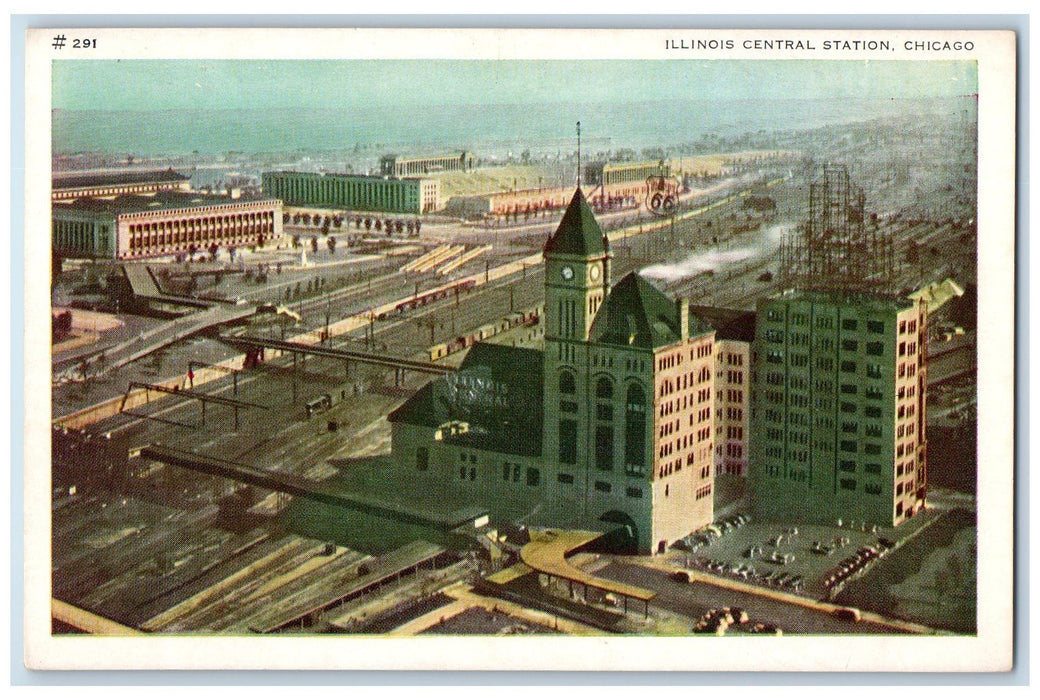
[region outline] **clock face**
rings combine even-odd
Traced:
[[[599,265],[592,265],[589,272],[591,280],[594,281],[598,280],[600,275],[600,269]]]
[[[568,266],[564,266],[561,270],[561,275],[563,279],[568,281],[574,278],[574,271],[572,267]]]

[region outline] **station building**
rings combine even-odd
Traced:
[[[430,179],[385,177],[347,174],[278,171],[262,173],[262,186],[264,195],[282,200],[288,206],[297,206],[342,209],[357,211],[419,214],[435,211],[439,205],[439,182]]]
[[[162,191],[190,191],[190,177],[169,169],[154,171],[126,171],[80,175],[60,174],[52,176],[52,201],[63,201],[86,197],[113,197],[125,194],[152,194]]]
[[[612,532],[640,552],[662,551],[671,542],[713,521],[713,387],[714,329],[690,311],[685,300],[673,300],[634,272],[612,286],[609,245],[579,189],[544,249],[546,265],[545,338],[542,351],[489,344],[475,344],[456,373],[431,382],[390,415],[395,479],[449,490],[452,494],[489,509],[494,520],[528,519],[539,524]]]
[[[52,204],[52,246],[64,257],[130,260],[206,251],[214,244],[220,247],[257,245],[267,242],[279,242],[282,236],[282,204],[276,199],[246,200],[169,190],[149,196],[123,194],[112,198],[87,197]]]
[[[466,172],[473,169],[475,160],[473,154],[466,151],[451,154],[423,157],[405,157],[395,154],[387,154],[380,159],[380,171],[382,175],[402,178],[410,176],[425,175],[442,172]]]
[[[926,445],[926,302],[857,292],[789,291],[758,304],[752,355],[749,491],[753,512],[764,519],[832,523],[839,519],[883,526],[896,526],[924,507],[927,484]]]

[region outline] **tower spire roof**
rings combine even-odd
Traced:
[[[578,187],[557,229],[545,245],[544,252],[587,257],[602,255],[607,252],[608,243],[587,202],[582,190]]]

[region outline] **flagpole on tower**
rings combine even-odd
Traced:
[[[580,190],[581,184],[581,136],[580,121],[577,121],[576,125],[577,141],[577,170],[576,185]]]

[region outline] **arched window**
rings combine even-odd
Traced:
[[[605,377],[601,377],[597,382],[596,389],[596,397],[599,399],[611,400],[613,396],[613,384],[609,378]]]
[[[561,394],[573,395],[576,391],[576,387],[574,375],[570,372],[565,370],[560,372],[559,379],[559,389]]]
[[[638,384],[631,384],[627,391],[625,417],[626,421],[625,432],[625,456],[626,472],[634,474],[641,474],[646,464],[646,394]]]

